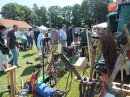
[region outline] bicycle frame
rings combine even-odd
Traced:
[[[101,88],[101,92],[99,96],[99,97],[103,97],[104,94],[106,89],[106,74],[102,74],[102,78],[101,79],[102,83]]]

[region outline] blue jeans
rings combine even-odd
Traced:
[[[27,40],[26,39],[22,39],[22,46],[25,47],[27,46]]]
[[[62,47],[66,45],[66,41],[62,41],[60,42]]]
[[[28,46],[30,46],[28,47],[33,46],[33,38],[31,37],[27,37],[28,41]]]
[[[19,66],[18,63],[19,50],[16,46],[13,50],[12,48],[11,51],[13,56],[11,60],[9,62],[10,64],[14,63],[15,66]]]

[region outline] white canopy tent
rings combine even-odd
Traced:
[[[48,30],[48,28],[42,25],[42,26],[39,27],[40,30]]]
[[[107,28],[107,22],[103,22],[105,23],[101,23],[93,26],[93,28],[98,28],[96,27],[101,28]]]

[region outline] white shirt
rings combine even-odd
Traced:
[[[51,33],[48,33],[48,37],[51,38]]]
[[[42,46],[42,39],[46,38],[45,37],[43,33],[41,33],[38,35],[37,42],[37,47],[41,48]]]
[[[67,36],[65,31],[62,29],[60,31],[60,37],[62,37],[62,39],[66,41],[67,40]]]

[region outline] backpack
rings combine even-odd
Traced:
[[[42,83],[36,86],[36,92],[40,95],[44,97],[49,97],[54,94],[55,90],[54,88],[49,87],[44,83]]]

